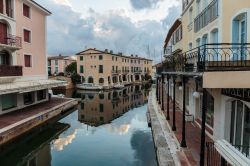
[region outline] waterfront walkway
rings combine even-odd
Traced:
[[[3,115],[0,116],[0,145],[5,143],[18,136],[43,123],[48,120],[73,107],[77,105],[78,103],[75,99],[63,98],[53,98],[49,101],[45,102],[19,110]]]
[[[186,140],[187,148],[182,148],[181,149],[180,144],[182,137],[182,112],[178,106],[176,106],[176,126],[177,130],[172,132],[171,128],[172,124],[172,117],[173,113],[172,108],[173,104],[171,101],[170,106],[170,119],[168,122],[166,119],[167,97],[165,92],[164,95],[164,101],[165,111],[162,111],[160,105],[156,102],[155,89],[154,87],[151,95],[151,99],[149,101],[149,106],[153,104],[156,111],[155,111],[158,116],[159,117],[157,117],[161,124],[161,127],[160,127],[163,131],[165,138],[168,143],[171,154],[175,162],[175,165],[183,165],[194,166],[199,165],[200,153],[200,138],[201,132],[200,128],[197,123],[193,122],[186,122]],[[160,131],[157,131],[153,126],[154,121],[157,121],[152,117],[151,113],[152,129],[154,138],[156,137],[154,133],[155,131],[159,133],[160,135]],[[209,138],[206,134],[206,141],[210,141],[212,142],[211,138]]]

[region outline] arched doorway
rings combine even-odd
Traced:
[[[88,79],[88,83],[94,83],[94,80],[92,76],[91,75]]]
[[[0,65],[11,65],[11,56],[9,52],[5,50],[1,51],[0,52]]]
[[[138,81],[140,80],[140,76],[139,75],[135,75],[135,80]]]

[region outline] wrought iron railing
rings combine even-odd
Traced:
[[[216,71],[237,71],[250,70],[250,44],[248,43],[241,44],[223,43],[218,44],[206,44],[188,51],[184,53],[180,53],[176,55],[167,56],[164,65],[164,71],[170,71],[193,72]]]
[[[213,142],[206,142],[206,165],[209,166],[231,166],[220,154],[216,149]]]
[[[0,34],[0,44],[3,44],[18,48],[21,48],[22,46],[22,39],[21,37],[9,34],[5,35],[7,34]]]
[[[218,0],[214,0],[197,16],[194,20],[194,31],[197,32],[206,26],[211,22],[217,18],[219,14],[218,9]]]

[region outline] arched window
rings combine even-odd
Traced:
[[[99,78],[99,84],[103,84],[104,82],[104,78]]]
[[[216,61],[221,59],[220,55],[218,51],[220,51],[216,48],[218,48],[218,45],[214,45],[213,47],[214,48],[209,51],[211,51],[210,55],[212,56],[208,58],[211,59],[209,60]],[[217,27],[215,30],[214,28],[211,32],[211,43],[215,44],[219,43],[219,35]]]
[[[91,75],[88,79],[88,83],[94,83],[94,80],[92,76]]]
[[[232,37],[233,43],[247,43],[247,13],[241,13],[233,19],[232,28]],[[243,48],[242,46],[242,48],[234,50],[233,59],[234,60],[243,60],[247,59],[247,52],[246,48]]]

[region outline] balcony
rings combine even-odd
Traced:
[[[0,37],[0,47],[1,45],[4,46],[9,47],[15,49],[21,49],[22,47],[22,38],[14,35],[9,34],[6,36],[7,35],[0,34],[0,36],[5,36],[7,37]]]
[[[112,70],[111,72],[113,75],[118,74],[122,73],[121,72],[121,70]]]
[[[218,0],[214,0],[208,5],[209,6],[205,8],[194,20],[194,32],[198,32],[199,31],[217,18],[219,14],[218,13]]]
[[[134,70],[133,73],[138,74],[142,73],[142,70]]]
[[[22,70],[22,66],[14,66],[4,65],[0,65],[0,77],[15,77],[22,76],[23,74]]]
[[[164,70],[168,72],[195,72],[218,71],[250,71],[250,44],[238,44],[222,43],[220,44],[208,44],[198,47],[186,52],[175,55],[167,56],[166,60],[164,64]]]
[[[123,70],[122,73],[124,74],[128,74],[129,72],[129,70]]]

